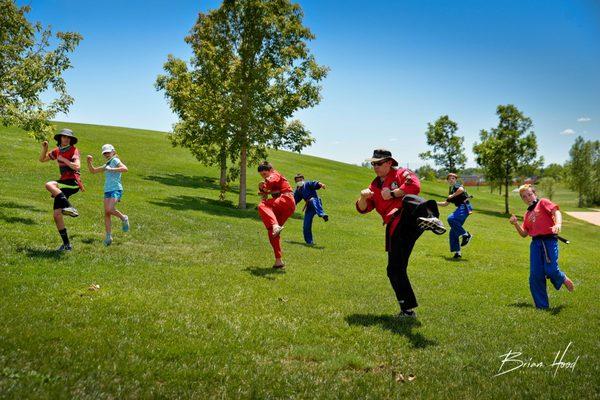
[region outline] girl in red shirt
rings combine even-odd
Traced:
[[[549,278],[556,290],[560,289],[564,283],[569,291],[573,291],[574,287],[573,283],[558,267],[558,246],[557,237],[561,230],[562,222],[562,216],[558,206],[549,200],[544,198],[538,199],[534,188],[527,184],[519,187],[519,192],[522,199],[528,206],[523,225],[519,225],[516,215],[512,215],[509,220],[515,227],[518,233],[523,237],[532,236],[532,241],[530,247],[530,274],[529,278],[530,290],[536,307],[540,309],[549,309],[549,303],[545,279]]]
[[[259,194],[263,197],[258,207],[259,214],[268,232],[269,241],[274,251],[275,261],[273,268],[279,269],[285,266],[282,260],[282,253],[280,239],[280,234],[284,227],[284,224],[287,220],[295,211],[295,202],[292,189],[285,177],[275,170],[269,162],[265,161],[258,166],[258,172],[264,180],[259,183]]]

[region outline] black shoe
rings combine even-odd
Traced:
[[[462,255],[458,252],[454,254],[453,259],[458,259],[462,258]]]
[[[63,244],[56,250],[59,251],[72,251],[72,247],[71,244],[66,244],[68,245]]]
[[[446,229],[443,224],[438,218],[434,217],[427,218],[423,217],[418,217],[418,228],[425,230],[430,230],[437,235],[441,235],[445,233]]]
[[[403,310],[398,314],[398,318],[416,318],[416,312],[413,310]]]
[[[329,216],[327,215],[325,215],[322,217],[325,222],[328,222],[329,218]]]
[[[467,234],[462,236],[461,247],[463,247],[467,245],[470,241],[472,237],[472,235],[471,234],[467,232]]]

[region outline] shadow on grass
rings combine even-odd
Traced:
[[[454,262],[468,262],[468,259],[460,258],[455,258],[452,256],[439,256],[442,258],[447,261]]]
[[[47,249],[43,248],[36,248],[28,246],[17,247],[17,252],[22,253],[31,258],[50,259],[61,259],[65,253],[60,251]]]
[[[182,187],[210,189],[220,191],[220,185],[218,179],[206,176],[194,176],[179,174],[153,175],[147,176],[143,179],[157,182],[165,185]],[[239,189],[229,188],[227,192],[239,193]]]
[[[0,202],[0,209],[4,209],[9,208],[14,209],[18,209],[37,212],[45,212],[45,211],[33,206],[20,204],[15,202],[9,201],[5,202]]]
[[[505,214],[504,212],[500,211],[496,211],[484,209],[474,209],[474,214],[478,213],[487,215],[504,219],[508,222],[509,217],[510,219],[510,214]]]
[[[524,302],[518,302],[510,304],[508,306],[517,308],[528,309],[536,309],[532,303]],[[558,315],[565,307],[564,305],[560,305],[555,307],[551,307],[545,310],[541,310],[541,308],[539,311],[551,313],[549,314],[554,315]]]
[[[0,221],[1,221],[12,224],[17,224],[34,225],[38,223],[33,220],[34,219],[19,217],[7,216],[1,213],[0,214]]]
[[[425,348],[429,346],[435,346],[438,344],[436,341],[428,339],[418,332],[413,332],[414,328],[418,328],[421,324],[416,318],[409,318],[401,319],[395,316],[385,315],[361,314],[351,314],[353,315],[346,316],[345,319],[349,325],[358,325],[368,327],[378,325],[382,328],[399,335],[404,336],[408,339],[412,347],[417,348]]]
[[[325,247],[323,246],[315,245],[311,245],[304,242],[294,241],[284,241],[287,243],[295,245],[300,245],[305,247],[314,249],[321,250],[325,249]]]
[[[271,275],[281,275],[285,274],[285,269],[277,269],[270,267],[248,267],[243,270],[254,276],[264,278],[270,280],[276,279]]]
[[[250,218],[260,221],[260,218],[256,210],[254,210],[254,204],[248,203],[247,205],[248,209],[239,209],[235,207],[231,201],[223,201],[202,197],[198,197],[182,195],[176,196],[168,197],[158,201],[148,201],[152,204],[164,207],[168,207],[177,210],[199,210],[210,214],[222,216],[229,216],[239,218]]]
[[[80,241],[85,244],[90,244],[99,243],[103,241],[99,238],[93,237],[90,237],[86,238],[82,238]]]

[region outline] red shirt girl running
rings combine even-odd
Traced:
[[[282,253],[280,239],[280,234],[284,227],[284,224],[290,216],[294,213],[296,205],[291,187],[285,177],[275,170],[269,162],[265,161],[258,166],[258,172],[264,179],[259,185],[259,193],[263,198],[258,207],[259,214],[268,232],[268,237],[274,252],[275,260],[273,268],[279,269],[285,266],[282,260]]]

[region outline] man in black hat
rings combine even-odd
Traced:
[[[77,217],[79,215],[77,210],[73,207],[69,201],[69,197],[80,190],[84,190],[80,177],[80,157],[78,149],[75,146],[78,140],[71,129],[64,129],[54,136],[57,144],[56,148],[49,152],[47,140],[42,143],[42,150],[39,159],[40,162],[46,162],[50,160],[54,160],[58,162],[60,173],[60,179],[57,181],[48,181],[45,186],[54,199],[54,220],[60,235],[63,241],[63,245],[58,248],[59,251],[70,251],[72,249],[65,226],[63,216]]]
[[[356,210],[363,214],[375,210],[382,216],[383,222],[386,227],[386,250],[388,254],[387,274],[400,306],[400,317],[416,317],[415,309],[418,304],[407,274],[408,261],[415,243],[424,230],[430,230],[439,235],[443,234],[446,230],[440,220],[437,204],[434,200],[427,201],[419,196],[420,184],[418,177],[410,170],[403,168],[398,168],[398,163],[392,156],[390,151],[383,149],[376,149],[370,161],[377,176],[371,183],[369,187],[361,191],[360,197],[356,202]]]

